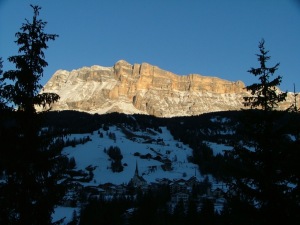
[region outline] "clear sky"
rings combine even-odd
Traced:
[[[185,75],[193,73],[209,76],[214,76],[233,81],[241,80],[247,85],[257,81],[256,77],[247,72],[250,68],[259,66],[256,55],[259,41],[263,38],[271,59],[267,65],[272,66],[279,62],[280,66],[278,71],[275,75],[282,75],[283,79],[281,87],[283,91],[293,91],[293,83],[296,83],[296,91],[300,92],[300,0],[294,0],[0,0],[0,56],[4,61],[4,71],[14,68],[7,61],[8,57],[17,54],[18,46],[14,43],[16,39],[14,35],[19,29],[26,18],[30,20],[33,14],[30,4],[41,6],[40,18],[48,22],[45,32],[60,35],[55,41],[48,42],[49,46],[45,53],[49,65],[45,70],[41,83],[45,84],[57,69],[71,70],[93,65],[112,66],[119,60],[123,59],[132,64],[146,62],[179,75]]]

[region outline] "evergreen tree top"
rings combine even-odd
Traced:
[[[261,66],[256,68],[252,67],[248,72],[259,78],[259,82],[253,84],[246,87],[247,91],[250,91],[252,96],[248,97],[244,97],[244,105],[253,108],[260,108],[264,110],[269,111],[273,110],[277,107],[279,102],[286,100],[287,93],[279,92],[278,86],[282,83],[282,76],[278,76],[272,80],[271,78],[278,69],[280,64],[278,63],[271,67],[266,66],[266,62],[272,58],[268,55],[269,51],[265,50],[265,42],[263,38],[259,43],[258,47],[260,53],[256,55]]]

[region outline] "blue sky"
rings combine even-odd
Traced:
[[[45,70],[41,83],[45,84],[57,69],[71,70],[93,65],[112,66],[119,60],[123,59],[132,64],[146,62],[179,75],[185,75],[193,73],[209,76],[214,76],[233,81],[241,80],[248,85],[258,80],[246,70],[259,66],[256,56],[259,41],[263,38],[271,59],[267,65],[272,66],[279,62],[280,66],[278,71],[275,75],[282,75],[283,79],[281,87],[283,91],[293,91],[293,83],[296,83],[296,91],[300,92],[300,0],[148,0],[13,0],[0,0],[0,55],[4,61],[4,71],[14,68],[7,61],[7,57],[17,54],[18,47],[14,42],[16,33],[26,18],[31,19],[33,12],[29,4],[41,5],[40,18],[48,22],[45,32],[60,35],[55,41],[48,42],[50,48],[46,50],[46,60],[49,65]]]

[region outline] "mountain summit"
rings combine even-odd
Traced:
[[[243,96],[248,95],[245,89],[245,84],[241,81],[232,82],[215,77],[204,76],[197,74],[193,74],[180,76],[147,63],[137,64],[131,64],[123,60],[119,60],[113,67],[96,66],[86,67],[71,71],[61,70],[56,71],[44,87],[43,92],[51,92],[56,93],[61,97],[59,101],[52,105],[52,110],[74,110],[102,114],[112,112],[117,112],[129,114],[146,114],[161,117],[188,116],[202,114],[208,112],[234,110],[238,110],[243,108]]]

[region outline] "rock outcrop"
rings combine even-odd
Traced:
[[[238,110],[243,108],[243,96],[248,95],[245,89],[245,84],[241,81],[232,82],[215,77],[211,77],[194,74],[180,76],[146,63],[132,65],[123,60],[119,60],[113,67],[104,67],[100,66],[84,67],[70,72],[65,70],[57,70],[44,87],[43,92],[52,92],[57,93],[60,97],[59,101],[51,106],[51,110],[75,110],[101,114],[111,112],[120,112],[130,114],[147,114],[162,117],[187,116],[200,114],[208,112],[230,110]]]

